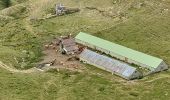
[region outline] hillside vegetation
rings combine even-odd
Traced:
[[[2,0],[0,2],[0,61],[4,62],[5,64],[14,66],[18,69],[28,69],[34,67],[38,61],[40,61],[43,55],[41,50],[44,43],[49,41],[54,37],[71,33],[75,35],[82,31],[128,47],[154,56],[164,59],[167,64],[170,65],[170,15],[170,0],[104,0],[31,0],[11,0],[10,6],[6,6]],[[79,73],[78,72],[64,71],[58,72],[53,70],[43,73],[21,74],[23,73],[12,73],[0,68],[0,100],[38,100],[89,100],[111,100],[116,99],[125,100],[123,99],[135,100],[139,99],[146,100],[170,100],[170,72],[167,71],[148,76],[140,80],[131,81],[127,81],[104,71],[99,70],[92,66],[86,65],[84,71]],[[47,19],[42,19],[54,13],[55,4],[62,3],[67,6],[80,8],[81,12]]]
[[[1,0],[0,3],[0,10],[6,8],[7,8],[14,5],[25,2],[26,1],[28,0]]]

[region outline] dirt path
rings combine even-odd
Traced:
[[[147,81],[146,82],[146,83],[150,83],[158,80],[170,78],[168,77],[157,77],[159,78],[155,78],[151,80]]]
[[[153,80],[146,81],[146,83],[150,83],[155,81],[163,79],[167,79],[170,78],[170,75],[166,74],[160,74],[159,76],[152,79]]]
[[[6,65],[2,62],[0,60],[0,67],[5,69],[13,73],[31,73],[41,71],[36,68],[32,68],[27,70],[20,70],[10,67]]]

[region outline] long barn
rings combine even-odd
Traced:
[[[130,64],[134,64],[139,66],[147,68],[152,72],[157,72],[162,71],[168,69],[168,65],[161,59],[145,54],[141,52],[136,51],[126,47],[113,43],[108,41],[91,35],[81,32],[75,37],[75,41],[80,44],[84,45],[93,49],[98,50],[112,56],[113,57],[121,60],[126,62]]]
[[[87,63],[95,66],[99,68],[107,71],[122,77],[123,78],[127,79],[128,80],[140,78],[143,76],[141,72],[140,72],[135,68],[125,63],[111,58],[104,55],[99,54],[93,51],[86,49],[80,54],[80,60]]]

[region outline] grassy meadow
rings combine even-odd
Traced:
[[[57,36],[71,34],[75,35],[82,31],[128,47],[163,59],[170,66],[170,0],[104,0],[49,0],[11,0],[11,5],[7,9],[4,5],[2,1],[0,1],[0,61],[1,61],[8,65],[12,65],[18,69],[28,69],[35,66],[36,62],[40,61],[42,56],[42,45],[46,42]],[[127,81],[119,77],[106,72],[89,65],[83,65],[85,69],[81,72],[74,72],[63,70],[59,72],[52,70],[45,72],[27,74],[19,73],[12,73],[4,69],[0,68],[0,100],[126,100],[170,100],[170,70],[149,76],[139,80]],[[63,16],[41,20],[52,12],[55,4],[60,2],[67,6],[80,8],[80,12]]]
[[[169,95],[170,91],[169,72],[164,72],[160,74],[155,74],[144,78],[140,80],[131,81],[127,81],[116,76],[111,75],[111,74],[98,69],[94,68],[91,66],[87,67],[86,65],[87,69],[85,71],[78,73],[80,72],[72,72],[65,70],[58,72],[56,70],[52,70],[44,73],[37,73],[27,74],[15,73],[11,73],[3,69],[0,70],[1,75],[0,80],[0,85],[1,83],[0,90],[0,99],[3,100],[125,100],[123,99],[130,100],[164,100],[168,100],[170,99]]]

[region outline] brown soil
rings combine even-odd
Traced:
[[[55,60],[54,64],[51,66],[46,66],[41,69],[46,70],[47,70],[51,68],[55,68],[59,69],[57,68],[62,68],[76,71],[80,71],[84,68],[80,66],[82,66],[82,65],[79,61],[79,60],[74,59],[70,61],[68,61],[69,58],[75,56],[79,56],[77,55],[70,55],[60,54],[62,53],[57,50],[59,50],[59,46],[56,46],[55,49],[48,47],[50,48],[44,48],[43,52],[45,55],[44,57],[43,55],[43,60],[37,64],[49,63]]]

